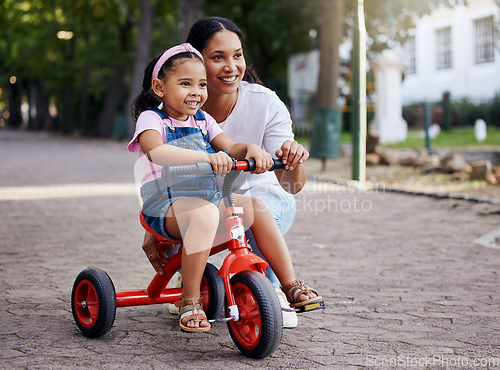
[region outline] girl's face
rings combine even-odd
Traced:
[[[178,60],[176,64],[171,71],[167,72],[163,80],[157,79],[155,93],[162,99],[165,112],[172,118],[182,121],[195,114],[197,110],[201,108],[208,96],[207,89],[207,80],[205,67],[202,61],[198,59],[185,59],[183,60]]]
[[[240,40],[236,34],[227,30],[223,30],[214,34],[205,47],[202,52],[205,62],[207,73],[209,90],[210,94],[231,94],[235,92],[244,75],[246,69],[246,65]]]

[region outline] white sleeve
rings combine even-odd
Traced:
[[[264,150],[271,154],[275,158],[275,153],[277,149],[281,148],[282,144],[287,140],[293,140],[294,136],[292,129],[292,123],[290,114],[284,103],[275,94],[275,98],[269,102],[267,116],[267,123],[265,129],[263,141]]]

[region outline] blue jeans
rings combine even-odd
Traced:
[[[296,202],[294,196],[286,192],[278,185],[272,185],[274,186],[260,187],[254,187],[244,193],[244,194],[260,200],[265,204],[276,222],[282,234],[285,235],[293,223],[296,211]],[[259,249],[249,228],[246,233],[246,236],[252,248],[253,252],[263,258],[262,254]],[[271,268],[267,266],[266,275],[276,289],[280,287],[280,283],[277,277]]]
[[[217,188],[214,174],[200,176],[190,175],[179,175],[167,178],[163,176],[159,179],[148,182],[141,187],[141,196],[143,200],[142,214],[144,215],[146,221],[152,228],[157,233],[170,240],[179,240],[170,236],[165,229],[165,220],[169,207],[178,199],[188,197],[193,197],[208,200],[217,206],[221,198],[221,192]],[[209,153],[215,153],[215,150],[210,146],[208,133],[204,133],[199,128],[187,127],[177,127],[172,131],[165,127],[166,140],[166,144],[168,144],[187,149]]]

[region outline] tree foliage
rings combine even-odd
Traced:
[[[459,3],[464,3],[465,0],[379,0],[375,1],[365,0],[364,2],[368,49],[368,55],[371,56],[385,49],[393,47],[395,43],[401,43],[407,38],[409,29],[413,28],[417,19],[440,6],[452,6]],[[352,29],[354,13],[355,0],[346,0],[346,17],[344,31],[346,36],[352,36]]]
[[[29,114],[35,112],[29,122],[29,129],[54,129],[66,132],[80,132],[86,135],[110,136],[116,112],[128,113],[128,102],[135,92],[130,91],[137,42],[152,42],[148,59],[180,41],[180,20],[190,19],[185,15],[179,17],[179,7],[188,0],[171,1],[147,0],[153,11],[151,40],[138,40],[141,17],[140,1],[131,0],[1,0],[0,8],[0,111],[9,109],[13,118],[15,111],[20,112],[20,97],[30,104]],[[320,30],[320,0],[198,0],[192,3],[201,8],[205,15],[217,15],[229,18],[239,25],[246,38],[245,53],[249,63],[255,67],[266,85],[276,90],[282,98],[286,99],[287,61],[290,55],[316,48]],[[375,51],[390,45],[393,39],[402,40],[406,35],[404,29],[411,26],[415,16],[428,12],[440,2],[452,4],[460,0],[389,0],[365,1],[366,21],[371,41],[370,48]],[[344,33],[348,35],[352,26],[352,8],[355,0],[345,0]],[[49,105],[57,107],[58,117],[49,114]],[[16,76],[16,84],[12,84],[11,76]]]
[[[270,87],[278,92],[282,97],[286,97],[286,84],[287,62],[289,56],[295,53],[312,50],[316,45],[316,38],[310,35],[310,31],[319,29],[319,0],[271,0],[206,0],[205,12],[206,16],[222,16],[233,20],[241,29],[245,38],[245,53],[247,60],[257,71],[262,80]]]

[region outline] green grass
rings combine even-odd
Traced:
[[[492,128],[487,129],[487,139],[482,142],[478,142],[475,137],[474,130],[470,128],[466,129],[453,129],[449,131],[441,131],[437,137],[431,140],[432,148],[439,148],[456,147],[467,146],[500,146],[500,130]],[[425,138],[422,131],[409,131],[407,139],[403,142],[385,146],[389,147],[404,148],[425,148]]]
[[[475,137],[473,128],[461,129],[456,128],[449,131],[443,131],[435,138],[431,142],[432,148],[441,148],[467,146],[500,146],[500,129],[488,128],[487,133],[487,139],[482,142],[478,142]],[[409,130],[407,139],[405,141],[393,144],[384,144],[383,147],[400,148],[412,148],[423,149],[426,145],[422,130]],[[351,143],[351,134],[343,132],[339,141],[342,143]],[[300,143],[305,146],[309,147],[310,143],[310,139],[306,137],[296,138],[296,140]]]

